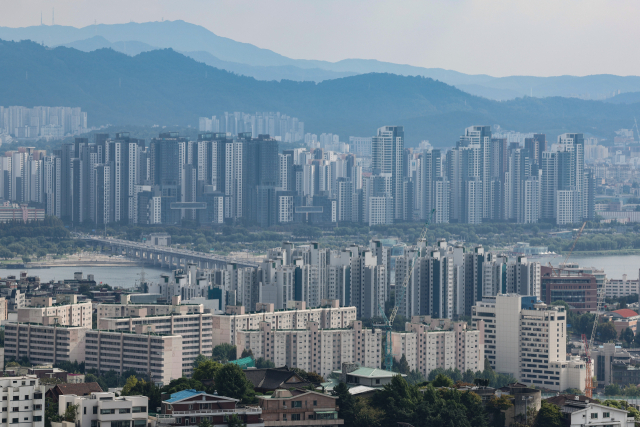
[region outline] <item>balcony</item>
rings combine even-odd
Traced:
[[[171,415],[193,415],[197,414],[206,415],[245,414],[261,414],[263,409],[256,407],[246,407],[248,408],[224,409],[205,409],[182,411],[173,411]]]

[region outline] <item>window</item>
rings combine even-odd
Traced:
[[[83,409],[83,414],[86,415],[87,413],[87,409],[85,406]]]
[[[302,406],[302,401],[292,401],[292,408],[301,408]]]
[[[300,419],[300,414],[291,414],[291,421],[299,421]]]
[[[137,406],[132,408],[132,412],[135,413],[147,412],[147,407],[145,406]]]
[[[97,420],[91,420],[91,427],[97,427]]]
[[[19,396],[13,396],[13,400],[16,401],[20,400],[19,399]]]
[[[126,420],[128,421],[112,421],[111,423],[111,427],[130,427],[130,421]]]
[[[100,414],[115,414],[115,409],[101,409],[100,412]]]
[[[598,414],[596,413],[592,413],[591,415],[591,419],[596,419],[598,418]]]
[[[285,421],[287,421],[287,415],[285,414],[282,415],[282,420]]]
[[[42,393],[34,393],[34,400],[41,399],[42,399],[43,396]]]
[[[42,421],[42,416],[33,416],[33,421],[36,422]]]
[[[608,418],[610,417],[610,413],[608,412],[603,412],[602,416],[604,417],[602,418]]]
[[[130,413],[131,411],[131,409],[129,408],[122,408],[124,409],[119,409],[119,413],[121,414],[126,413]]]
[[[317,400],[314,400],[313,402],[313,406],[317,406]]]
[[[147,420],[145,419],[141,419],[143,420],[134,420],[133,425],[133,427],[146,427]]]
[[[93,414],[97,414],[97,410],[98,408],[99,407],[95,406],[93,408]]]
[[[25,395],[23,400],[29,400],[29,396],[27,395]]]
[[[17,423],[19,422],[19,418],[13,418],[12,421],[12,423]]]

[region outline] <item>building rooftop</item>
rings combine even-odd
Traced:
[[[165,402],[171,403],[182,400],[191,397],[198,395],[205,394],[207,393],[204,391],[197,391],[194,389],[186,389],[188,390],[183,390],[179,392],[171,394],[171,397],[167,400]]]
[[[613,311],[612,313],[618,314],[620,316],[619,317],[626,318],[637,316],[638,316],[638,313],[630,309],[624,308],[626,309],[621,309]],[[618,316],[614,316],[617,317],[618,317]]]
[[[401,375],[406,378],[406,375],[381,369],[374,368],[361,367],[351,372],[348,372],[347,375],[360,377],[373,378],[390,378],[396,375]],[[338,374],[342,374],[342,371],[333,371]]]

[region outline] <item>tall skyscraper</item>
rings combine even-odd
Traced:
[[[406,220],[403,196],[403,162],[404,140],[404,130],[403,126],[385,126],[378,129],[377,135],[372,138],[372,171],[374,175],[383,174],[390,174],[391,178],[391,192],[394,220]]]

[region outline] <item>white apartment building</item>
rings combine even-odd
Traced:
[[[112,427],[146,427],[148,418],[148,396],[118,396],[114,393],[108,392],[92,392],[89,396],[65,395],[59,396],[59,415],[64,415],[67,407],[73,405],[77,405],[76,418],[76,425],[84,427],[96,427],[108,425]],[[62,427],[64,423],[52,423],[52,427]]]
[[[167,384],[173,379],[181,378],[184,374],[183,351],[183,343],[185,338],[179,335],[159,335],[154,333],[146,326],[139,325],[136,329],[137,333],[125,331],[109,331],[93,330],[87,332],[85,348],[86,355],[84,361],[87,369],[95,369],[100,372],[105,372],[113,370],[120,374],[130,369],[134,369],[142,375],[149,375],[156,384]]]
[[[35,323],[47,325],[80,326],[92,328],[92,302],[54,305],[51,298],[33,298],[31,307],[26,307],[18,308],[18,322],[23,323]]]
[[[411,369],[420,371],[426,378],[432,370],[439,368],[446,369],[458,369],[462,372],[469,370],[475,372],[484,369],[484,322],[479,321],[477,330],[467,329],[466,322],[453,322],[448,319],[433,319],[429,316],[413,316],[410,323],[406,323],[404,332],[392,332],[393,354],[398,359],[404,354]]]
[[[605,296],[610,298],[633,295],[633,294],[637,295],[640,294],[640,280],[636,279],[628,279],[627,275],[623,273],[622,279],[607,279],[605,287]]]
[[[4,377],[0,377],[0,395],[2,399],[1,410],[1,424],[3,427],[8,425],[23,427],[44,427],[45,423],[44,415],[45,409],[45,386],[39,385],[39,381],[36,375],[25,375],[27,376]]]
[[[506,373],[518,378],[520,382],[554,390],[564,390],[568,388],[584,389],[586,375],[584,362],[575,359],[567,360],[566,353],[566,314],[563,307],[549,306],[537,302],[537,297],[512,294],[500,294],[493,298],[484,298],[472,308],[472,317],[475,327],[481,327],[480,321],[484,322],[484,337],[485,355],[494,370],[500,373]]]
[[[204,313],[204,306],[201,304],[182,304],[180,298],[172,300],[178,304],[169,305],[165,304],[136,304],[102,303],[97,306],[97,315],[98,319],[106,318],[125,317],[138,317],[144,312],[146,316],[164,316],[177,313],[184,314],[193,314]]]
[[[255,358],[262,357],[273,362],[277,366],[287,366],[317,373],[325,377],[329,375],[334,371],[341,369],[342,363],[357,363],[362,366],[371,367],[379,367],[382,361],[381,347],[382,329],[363,329],[361,321],[353,321],[349,328],[322,329],[317,321],[309,321],[305,328],[283,329],[277,329],[267,322],[260,322],[257,329],[251,330],[242,330],[237,332],[237,350],[239,355],[244,349],[251,349]]]
[[[85,336],[92,328],[84,326],[71,326],[51,325],[8,323],[5,326],[5,361],[27,357],[33,364],[54,364],[61,361],[80,362],[85,361]]]
[[[171,311],[165,314],[149,315],[146,305],[138,308],[125,307],[122,309],[130,314],[120,317],[98,317],[98,329],[110,331],[124,331],[141,333],[146,331],[168,336],[181,335],[181,355],[184,373],[190,376],[193,362],[198,355],[212,356],[212,314],[203,312],[189,313],[190,306],[175,305],[170,307]],[[199,305],[201,311],[203,306]]]
[[[238,346],[237,335],[240,331],[253,330],[258,330],[262,322],[269,324],[273,330],[294,329],[306,329],[310,321],[318,324],[320,329],[347,328],[357,318],[356,307],[340,307],[338,300],[322,300],[322,307],[307,309],[304,301],[289,301],[289,308],[285,310],[274,310],[274,304],[256,304],[256,312],[246,313],[244,306],[227,306],[225,315],[212,315],[213,346],[226,343]]]

